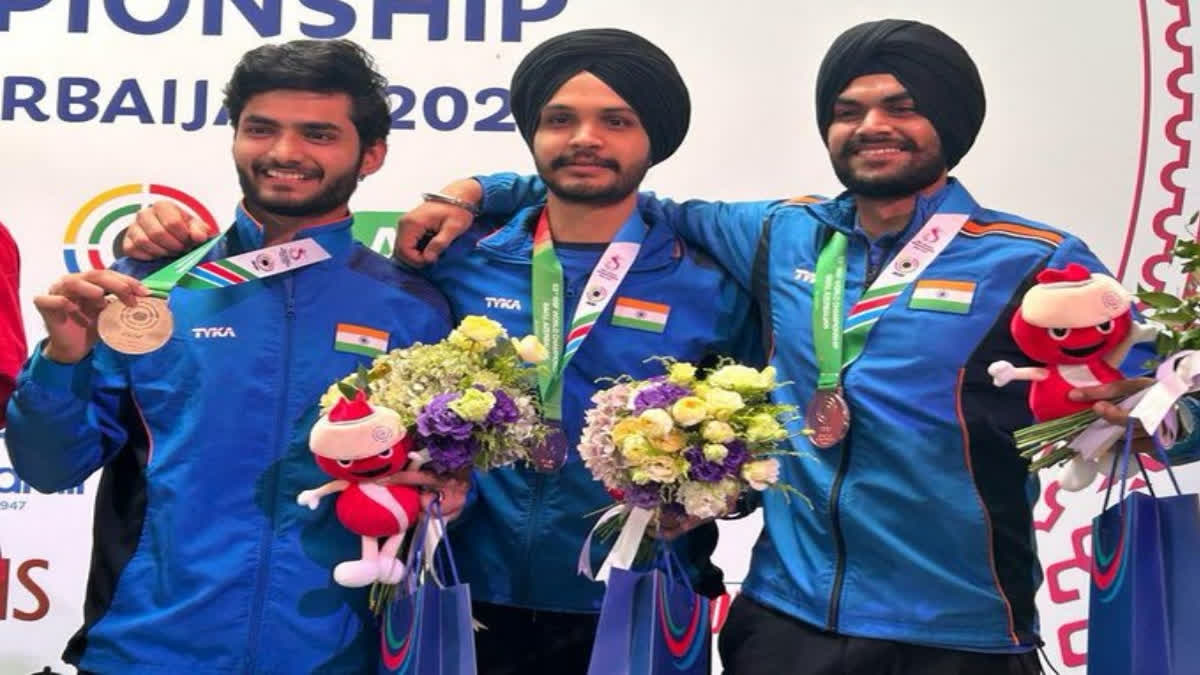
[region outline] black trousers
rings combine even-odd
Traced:
[[[845,636],[821,630],[739,595],[732,604],[718,642],[725,675],[1037,675],[1042,672],[1036,651],[1018,654],[992,654],[927,647],[890,641]]]
[[[474,617],[487,627],[475,633],[478,675],[534,675],[539,674],[586,675],[598,621],[598,614],[589,614],[541,611],[476,602],[472,604]]]

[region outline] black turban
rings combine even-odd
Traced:
[[[566,81],[583,71],[589,72],[607,84],[636,112],[650,140],[652,163],[658,163],[670,156],[680,145],[689,126],[690,102],[687,88],[671,59],[659,48],[641,36],[624,30],[608,28],[573,31],[552,38],[535,47],[515,69],[510,87],[511,107],[516,123],[527,143],[531,145],[543,107]]]
[[[891,74],[908,90],[919,113],[929,120],[938,133],[948,167],[954,167],[971,147],[982,125],[986,104],[982,82],[974,62],[959,43],[935,27],[915,21],[888,19],[858,25],[847,30],[836,39],[822,61],[817,77],[816,102],[818,126],[824,142],[831,123],[835,100],[852,80],[862,75],[882,73]]]

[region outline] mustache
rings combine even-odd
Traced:
[[[841,157],[848,158],[853,154],[872,146],[884,143],[895,143],[900,150],[912,152],[918,149],[917,144],[910,139],[903,137],[894,138],[890,137],[851,137],[842,148]]]
[[[251,163],[251,167],[255,173],[260,174],[270,170],[297,171],[307,178],[323,178],[324,172],[319,168],[304,168],[299,162],[292,162],[284,163],[261,160],[256,160]]]
[[[620,166],[618,162],[612,159],[602,158],[590,153],[575,153],[568,155],[561,155],[552,160],[550,164],[550,169],[558,169],[575,164],[591,165],[598,166],[612,170],[616,172],[620,172]]]

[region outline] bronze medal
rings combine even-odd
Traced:
[[[173,318],[165,299],[151,296],[138,298],[136,307],[130,307],[119,301],[113,300],[100,314],[98,320],[98,331],[102,340],[113,349],[126,354],[139,355],[155,351],[168,341],[173,332]]]
[[[812,432],[808,439],[814,446],[824,449],[832,447],[841,441],[848,433],[850,422],[850,411],[840,389],[824,389],[817,390],[807,406],[805,419],[807,428]]]

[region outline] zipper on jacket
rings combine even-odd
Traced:
[[[533,557],[539,525],[544,504],[544,493],[547,476],[538,472],[534,477],[533,496],[531,500],[528,518],[526,525],[523,561],[521,568],[521,584],[514,589],[512,600],[517,606],[524,606],[529,604],[529,595],[535,581],[533,569]]]
[[[260,541],[260,554],[253,600],[250,616],[247,673],[254,673],[257,666],[258,644],[272,554],[279,480],[279,466],[270,472],[267,488],[264,495],[268,522],[262,533]],[[276,445],[277,451],[273,460],[277,460],[282,454],[277,448],[287,446],[286,421],[287,396],[290,384],[291,351],[295,316],[294,280],[291,275],[285,275],[282,280],[285,296],[284,350],[281,361],[283,368],[279,403],[277,409]]]
[[[839,445],[842,453],[830,492],[830,528],[835,542],[835,574],[830,596],[829,608],[826,621],[827,630],[836,631],[839,622],[840,602],[843,589],[846,564],[845,540],[840,524],[840,492],[849,467],[851,430],[849,430]],[[865,252],[866,262],[866,277],[863,284],[864,292],[873,282],[888,261],[892,251],[888,251],[877,265],[871,260],[870,243],[861,233],[860,236],[868,248]],[[841,381],[844,383],[848,371],[853,363],[842,370]]]
[[[849,440],[851,435],[849,431],[841,443],[842,456],[832,486],[830,496],[830,511],[831,531],[834,538],[836,554],[835,569],[835,574],[831,592],[829,608],[826,623],[827,630],[836,631],[839,618],[840,600],[842,592],[846,563],[845,539],[840,526],[840,492],[845,476],[848,471],[850,448]]]

